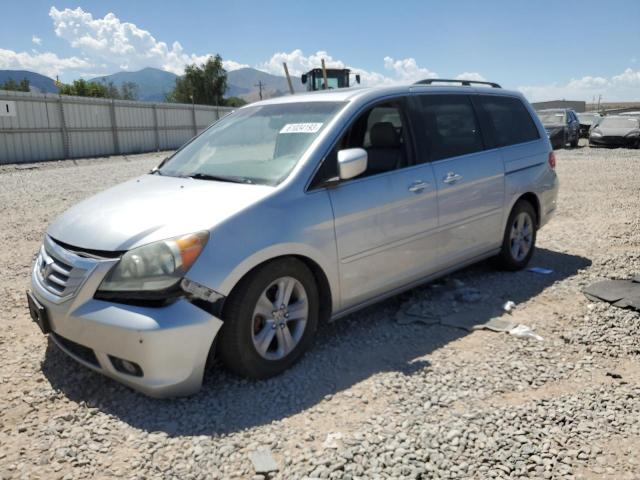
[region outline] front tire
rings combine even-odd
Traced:
[[[267,378],[280,374],[294,364],[311,344],[317,330],[319,306],[318,292],[313,274],[303,262],[294,258],[284,258],[269,262],[258,267],[240,282],[226,301],[223,314],[224,322],[217,345],[220,358],[225,366],[236,374],[257,379]]]
[[[515,271],[525,268],[529,262],[533,254],[535,249],[537,217],[533,206],[527,200],[519,200],[512,209],[505,229],[501,251],[496,258],[498,267],[506,270]]]
[[[577,148],[579,144],[580,135],[579,132],[577,132],[574,140],[572,140],[570,144],[572,148]]]

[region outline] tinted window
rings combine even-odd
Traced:
[[[413,97],[412,101],[416,119],[415,126],[416,135],[426,137],[431,160],[437,160],[477,152],[484,148],[480,130],[476,116],[469,98],[465,95],[424,95]]]
[[[483,107],[493,126],[494,139],[497,146],[506,146],[530,141],[540,138],[537,129],[527,109],[519,99],[499,96],[481,96],[480,99]]]

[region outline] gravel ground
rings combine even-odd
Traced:
[[[625,278],[640,273],[640,152],[631,150],[597,150],[584,147],[556,152],[561,186],[558,215],[539,233],[539,246],[531,265],[553,268],[552,275],[496,272],[485,262],[322,327],[315,345],[297,366],[279,377],[265,381],[246,381],[217,368],[208,372],[202,392],[187,399],[151,400],[74,363],[49,344],[29,318],[24,297],[31,263],[47,224],[59,213],[86,196],[148,170],[160,160],[160,154],[40,164],[31,169],[0,167],[0,320],[0,478],[258,478],[249,456],[254,451],[269,451],[280,469],[268,478],[585,478],[628,479],[640,477],[640,313],[586,300],[580,289],[600,278]],[[518,304],[509,319],[531,326],[545,341],[519,339],[504,333],[466,330],[443,324],[442,319],[464,317],[486,322],[507,299]],[[407,316],[421,315],[430,321],[407,323]]]

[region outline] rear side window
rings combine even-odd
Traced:
[[[416,135],[426,137],[431,160],[438,160],[472,153],[483,150],[484,146],[478,122],[472,105],[467,95],[422,95],[411,98],[414,112]]]
[[[511,97],[481,95],[479,100],[493,127],[493,134],[496,145],[500,147],[522,143],[538,139],[539,135],[536,127],[527,109],[519,99]]]

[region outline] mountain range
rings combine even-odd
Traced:
[[[227,72],[227,90],[225,96],[237,96],[249,102],[258,100],[260,93],[258,85],[261,81],[263,98],[269,98],[286,94],[289,90],[286,77],[274,75],[249,67]],[[173,73],[149,67],[135,72],[122,71],[109,75],[92,78],[90,81],[112,83],[118,87],[127,82],[134,82],[138,87],[138,100],[160,102],[165,100],[167,94],[173,90],[177,76]],[[0,84],[11,78],[18,82],[25,78],[29,81],[33,90],[44,93],[57,93],[58,90],[53,79],[33,72],[20,70],[0,70]],[[303,87],[299,77],[292,77],[292,82],[295,91],[302,91]]]

